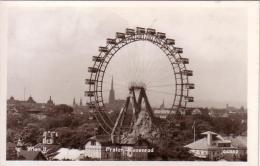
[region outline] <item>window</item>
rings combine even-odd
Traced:
[[[96,145],[96,142],[93,140],[91,140],[91,145],[94,146]]]

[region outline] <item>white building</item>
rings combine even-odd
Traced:
[[[208,131],[200,134],[205,135],[207,136],[203,138],[184,146],[190,149],[189,152],[193,154],[195,157],[202,158],[209,160],[219,160],[225,158],[225,159],[234,160],[238,159],[238,160],[246,154],[244,147],[238,147],[238,145],[235,145],[234,142],[229,139],[223,137],[218,134],[215,133],[210,131]],[[239,145],[241,144],[239,141]]]
[[[43,134],[43,142],[41,143],[46,144],[55,144],[56,142],[56,138],[58,138],[58,133],[54,131],[45,131]]]
[[[157,118],[158,117],[162,119],[166,119],[167,117],[170,113],[170,112],[174,114],[174,113],[169,110],[165,109],[156,109],[154,110],[154,114]]]
[[[88,157],[94,159],[99,159],[103,158],[102,154],[104,153],[102,153],[104,146],[104,145],[109,144],[109,136],[105,135],[96,135],[98,136],[94,136],[88,139],[87,143],[85,145],[85,154],[84,152],[85,157]]]
[[[196,108],[192,110],[191,115],[201,115],[202,113],[200,109]]]

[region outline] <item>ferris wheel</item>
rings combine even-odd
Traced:
[[[89,86],[89,90],[85,91],[85,96],[89,97],[89,102],[87,103],[90,109],[94,111],[96,119],[104,131],[109,134],[113,131],[114,122],[110,118],[107,113],[103,96],[104,89],[103,87],[104,77],[106,73],[106,69],[114,56],[120,49],[132,43],[140,41],[144,41],[149,42],[157,46],[165,54],[169,61],[171,65],[175,82],[174,83],[175,87],[171,110],[176,110],[185,109],[188,102],[193,102],[193,97],[189,96],[190,89],[194,89],[194,84],[189,82],[189,77],[193,75],[192,70],[188,70],[185,65],[189,64],[189,59],[181,56],[183,49],[175,46],[175,39],[166,38],[166,34],[161,32],[156,32],[156,29],[138,27],[135,29],[127,28],[125,33],[116,32],[116,37],[112,39],[113,38],[108,38],[106,42],[106,46],[99,47],[99,54],[92,57],[93,63],[93,67],[88,67],[88,71],[90,74],[90,78],[86,79],[85,82]]]

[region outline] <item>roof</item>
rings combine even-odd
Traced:
[[[42,154],[41,152],[37,151],[31,151],[21,150],[20,155],[24,157],[26,161],[27,160],[45,160],[45,158]]]
[[[46,147],[47,153],[52,153],[56,151],[60,148],[60,145],[55,144],[57,145],[53,144],[47,144],[39,143],[35,145],[34,148],[39,148],[43,149],[43,147]]]
[[[206,135],[208,134],[215,135],[219,135],[216,133],[211,131],[207,131],[200,134]]]
[[[185,146],[183,146],[191,149],[194,149],[206,150],[214,149],[218,149],[219,147],[215,144],[217,143],[230,143],[230,141],[225,139],[219,135],[217,135],[216,139],[218,140],[212,140],[212,143],[216,143],[211,145],[208,145],[208,142],[207,137],[205,137],[189,144]],[[229,148],[235,148],[232,146],[230,147],[226,147]],[[204,132],[207,133],[211,133],[211,132]],[[212,132],[212,134],[213,133],[215,132]]]
[[[232,145],[233,146],[239,148],[247,148],[247,137],[245,136],[239,136],[235,137],[229,136],[230,137],[225,137],[225,138],[230,140]]]
[[[60,148],[57,152],[58,153],[57,155],[53,157],[53,159],[62,160],[79,160],[82,154],[83,156],[85,152],[84,150],[72,149],[64,148]]]
[[[206,136],[205,138],[200,139],[196,141],[184,146],[185,147],[192,149],[213,149],[217,147],[215,146],[209,146],[207,140]]]
[[[100,143],[104,143],[111,142],[110,137],[109,135],[98,135],[91,137],[87,140],[94,140],[100,142]]]

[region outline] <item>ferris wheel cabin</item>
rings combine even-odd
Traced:
[[[168,45],[174,45],[175,44],[175,40],[173,39],[171,39],[167,38],[165,43]]]
[[[183,49],[181,48],[175,47],[175,51],[178,53],[183,53]]]
[[[193,71],[191,70],[183,70],[182,73],[183,74],[187,76],[193,76]]]
[[[95,108],[95,104],[93,103],[86,103],[87,105],[90,109],[94,109]]]
[[[96,84],[95,83],[95,80],[87,79],[85,79],[85,84],[92,85]]]
[[[147,34],[154,35],[156,34],[156,30],[155,29],[147,28]]]
[[[120,32],[116,32],[116,38],[123,39],[125,39],[125,34]]]
[[[192,83],[186,83],[188,84],[184,84],[184,87],[187,89],[194,89],[195,87],[196,86]]]
[[[189,59],[187,58],[179,58],[175,61],[178,63],[187,64],[189,64]]]
[[[166,34],[161,32],[157,32],[157,37],[161,39],[162,39],[166,38]]]
[[[138,35],[145,34],[145,29],[146,28],[138,27],[137,26],[136,31]]]
[[[194,97],[189,96],[185,96],[184,98],[185,102],[194,102]]]
[[[115,45],[116,44],[116,40],[114,39],[108,38],[107,40],[107,44],[111,44]]]
[[[108,48],[106,47],[99,47],[99,51],[102,52],[108,52]]]
[[[85,96],[92,97],[93,97],[95,93],[93,92],[95,91],[85,91]]]
[[[135,30],[133,29],[127,28],[126,31],[126,35],[131,35],[129,36],[135,35]]]
[[[88,72],[93,73],[97,73],[99,70],[97,68],[93,67],[88,67]]]
[[[103,62],[104,60],[104,58],[102,57],[94,56],[93,55],[92,60],[98,62]]]

